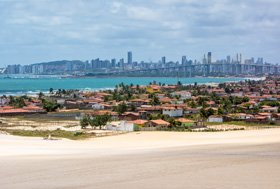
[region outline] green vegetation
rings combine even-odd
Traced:
[[[43,107],[47,112],[52,112],[57,110],[60,106],[57,102],[52,101],[44,99],[42,99]]]
[[[128,108],[127,105],[123,102],[119,104],[115,107],[114,106],[114,111],[115,111],[120,115],[127,111]]]
[[[12,135],[20,136],[33,137],[47,137],[50,135],[54,138],[65,138],[73,140],[79,140],[86,139],[92,137],[92,135],[82,132],[74,132],[59,130],[60,129],[53,131],[41,131],[37,130],[33,131],[21,130],[4,130],[7,132]]]
[[[17,96],[19,97],[13,96],[9,96],[9,105],[12,106],[16,108],[21,108],[25,106],[26,106],[25,101],[30,101],[31,99],[31,98],[26,96],[26,95],[22,96]]]
[[[106,124],[109,120],[110,122],[111,116],[107,114],[104,115],[90,116],[87,115],[81,118],[83,119],[80,120],[80,124],[83,129],[87,127],[89,125],[93,127],[91,128],[101,127],[99,128],[100,130],[102,126],[106,125]]]

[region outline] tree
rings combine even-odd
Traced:
[[[219,107],[218,110],[218,115],[224,115],[225,112],[223,108],[221,107]]]
[[[160,101],[158,97],[154,94],[152,94],[151,101],[151,105],[160,105]]]
[[[25,101],[25,97],[23,96],[18,97],[10,96],[9,97],[9,105],[10,105],[17,108],[21,108],[25,106],[26,105],[24,99]]]
[[[84,129],[88,126],[89,122],[89,120],[88,116],[83,116],[81,120],[80,121],[81,128]]]
[[[181,81],[178,81],[177,84],[178,86],[182,86],[182,85]]]
[[[39,91],[38,98],[41,99],[44,97],[44,93],[40,92]]]
[[[207,111],[203,108],[199,110],[201,111],[199,113],[201,118],[206,119],[208,118],[207,113]]]
[[[99,126],[100,131],[101,129],[101,127],[107,124],[107,123],[111,118],[111,116],[107,114],[103,114],[105,115],[98,115],[94,117],[89,118],[88,120],[89,124],[93,127],[95,127]]]
[[[44,99],[42,99],[43,107],[47,112],[52,112],[57,110],[60,106],[57,102],[51,101]]]
[[[118,104],[115,109],[116,112],[120,115],[127,111],[127,105],[123,102],[119,104]]]

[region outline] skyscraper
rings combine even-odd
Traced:
[[[207,62],[209,64],[213,61],[211,60],[212,58],[211,52],[208,52],[207,59],[208,57]]]
[[[187,60],[186,57],[187,56],[182,56],[182,59],[181,64],[184,65],[185,65]]]
[[[166,64],[166,57],[164,55],[162,58],[162,61],[161,61],[163,65]]]
[[[128,64],[132,64],[132,52],[130,51],[129,50],[127,58],[127,62]]]
[[[227,63],[229,64],[231,61],[231,59],[229,55],[227,57]]]

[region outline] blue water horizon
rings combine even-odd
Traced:
[[[197,77],[187,78],[165,77],[120,77],[112,78],[114,77],[104,78],[64,78],[56,77],[48,78],[42,77],[44,78],[0,78],[0,95],[16,95],[29,94],[43,92],[47,92],[51,87],[55,90],[62,89],[92,90],[93,91],[98,90],[111,89],[120,83],[138,85],[147,85],[151,82],[163,83],[171,85],[172,84],[176,84],[179,80],[183,85],[194,84],[194,83],[201,84],[205,84],[231,82],[236,82],[248,79],[249,78],[229,77],[223,77],[219,78],[215,77]]]

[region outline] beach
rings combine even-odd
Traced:
[[[61,140],[47,141],[40,138],[30,138],[5,135],[0,135],[0,160],[1,164],[0,175],[0,185],[2,189],[19,188],[114,188],[241,188],[280,188],[279,178],[280,170],[280,129],[268,129],[266,130],[258,130],[204,133],[162,132],[135,132],[116,136],[96,138],[82,141]]]

